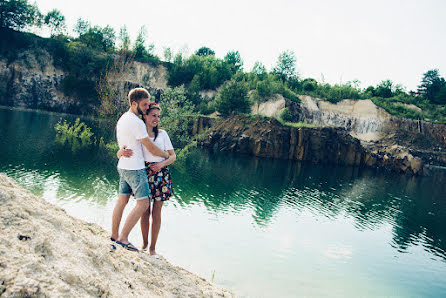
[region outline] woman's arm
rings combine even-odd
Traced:
[[[165,167],[173,163],[176,159],[176,155],[174,151],[175,150],[167,150],[169,157],[165,160],[164,161],[152,164],[150,167],[153,170],[151,171],[157,172],[161,170],[161,168]]]

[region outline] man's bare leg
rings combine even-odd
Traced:
[[[143,214],[140,221],[141,229],[143,241],[142,249],[144,250],[145,249],[148,247],[148,238],[150,222],[150,216],[151,210],[150,205],[149,207]]]
[[[119,235],[119,228],[122,217],[123,212],[129,200],[130,196],[131,195],[118,194],[118,199],[116,203],[113,211],[112,220],[112,229],[111,238],[116,239],[114,240],[118,239]]]
[[[149,205],[149,199],[147,198],[148,199],[137,200],[136,205],[127,217],[126,221],[122,230],[119,236],[118,241],[123,242],[121,243],[127,244],[129,243],[128,238],[129,234],[140,218],[144,212],[148,209]]]
[[[157,254],[155,249],[160,229],[161,223],[161,210],[163,205],[163,201],[154,201],[153,205],[152,218],[151,242],[149,250],[150,255],[155,255]]]

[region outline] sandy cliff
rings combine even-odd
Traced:
[[[54,206],[18,186],[12,179],[0,173],[0,296],[5,297],[156,297],[232,297],[232,294],[209,283],[203,279],[179,267],[175,267],[162,258],[156,259],[145,253],[136,253],[127,251],[119,247],[113,250],[108,239],[108,233],[98,226],[71,217],[62,209]]]

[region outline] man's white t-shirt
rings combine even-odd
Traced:
[[[158,135],[156,139],[150,137],[150,140],[152,140],[156,146],[165,151],[174,149],[170,139],[166,131],[159,129],[159,131]],[[145,161],[150,162],[160,162],[165,160],[165,158],[157,156],[156,156],[151,153],[143,146],[143,153]]]
[[[127,146],[127,149],[133,150],[133,155],[129,158],[122,156],[119,160],[118,164],[118,168],[128,170],[139,170],[145,168],[143,151],[142,149],[143,145],[139,140],[148,137],[145,123],[138,117],[134,113],[130,112],[125,112],[120,118],[117,123],[116,131],[117,133],[117,139],[119,147]]]

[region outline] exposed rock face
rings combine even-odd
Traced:
[[[402,148],[394,148],[390,151],[371,150],[362,146],[360,141],[349,135],[343,128],[309,128],[303,127],[299,128],[283,126],[276,119],[268,119],[259,117],[255,119],[241,116],[234,116],[211,128],[202,144],[215,150],[230,151],[242,154],[247,154],[261,157],[278,158],[319,163],[329,163],[353,166],[368,166],[376,168],[383,168],[411,174],[422,174],[424,161],[420,158],[414,156]]]
[[[265,102],[259,103],[254,103],[251,108],[251,112],[252,114],[263,115],[269,117],[279,117],[280,113],[282,112],[286,105],[286,101],[284,97],[281,95],[276,94],[269,100]]]
[[[5,59],[0,59],[0,105],[42,109],[77,114],[91,114],[93,110],[97,107],[97,101],[85,102],[68,94],[64,94],[62,86],[64,79],[70,74],[54,66],[54,62],[52,56],[46,51],[42,49],[34,49],[24,51],[18,55],[17,59],[10,63]],[[125,88],[130,88],[136,86],[145,86],[156,98],[160,96],[161,90],[167,88],[167,69],[163,64],[155,65],[134,61],[127,72],[125,74],[123,79]]]

